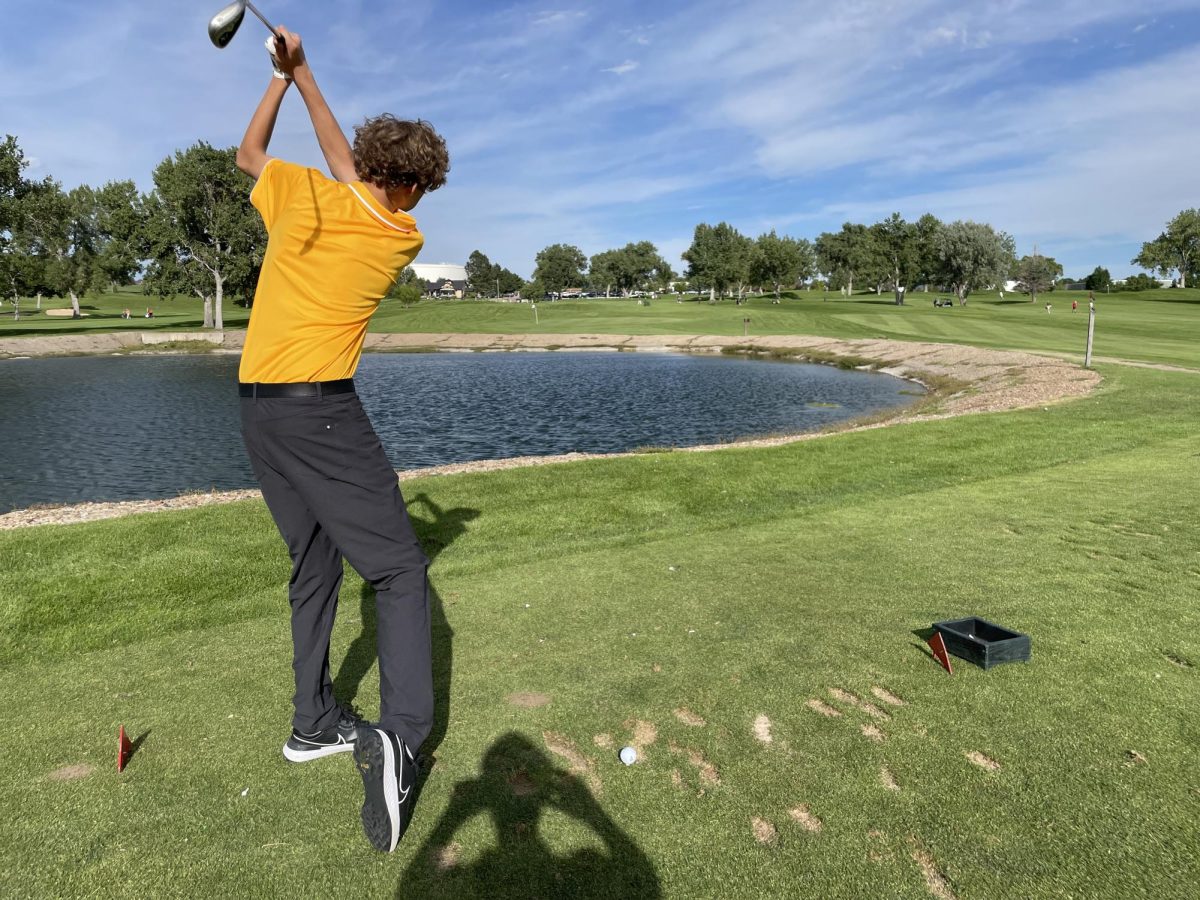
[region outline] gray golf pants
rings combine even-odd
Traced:
[[[339,713],[330,673],[329,646],[343,574],[343,556],[375,591],[380,688],[380,726],[399,735],[415,753],[430,731],[434,711],[427,560],[414,533],[394,471],[355,392],[309,398],[241,398],[242,435],[265,500],[294,563],[289,588],[295,683],[293,727],[309,733],[336,725]]]

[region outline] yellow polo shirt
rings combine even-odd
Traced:
[[[413,261],[424,242],[413,218],[404,212],[392,212],[377,201],[362,182],[340,183],[318,171],[273,158],[266,163],[251,194],[251,201],[261,215],[269,237],[256,291],[239,371],[240,382],[309,382],[350,378],[357,368],[369,320],[401,269]]]

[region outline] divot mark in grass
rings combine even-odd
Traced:
[[[706,720],[696,714],[686,707],[682,707],[674,710],[674,716],[681,722],[690,726],[697,727],[706,725]]]
[[[433,862],[436,869],[441,872],[445,872],[450,870],[457,866],[462,849],[461,845],[455,841],[445,846],[434,848],[433,855]]]
[[[1171,653],[1163,653],[1166,659],[1173,664],[1181,668],[1193,668],[1193,663],[1185,657]]]
[[[51,772],[47,776],[49,780],[56,781],[69,781],[78,780],[92,775],[95,771],[95,767],[89,764],[81,763],[62,767]]]
[[[906,705],[904,700],[885,688],[880,686],[873,686],[871,692],[877,699],[890,706],[899,707]]]
[[[543,740],[548,750],[567,761],[570,773],[582,777],[590,788],[593,794],[599,795],[602,791],[602,783],[594,771],[595,765],[591,759],[585,756],[571,740],[565,736],[555,732],[543,731]]]
[[[682,789],[684,785],[682,777],[678,769],[672,769],[670,775],[671,781],[673,786],[678,789]]]
[[[808,804],[802,804],[789,810],[789,816],[797,823],[810,832],[815,833],[820,832],[823,826],[822,820],[810,811]]]
[[[900,787],[893,773],[886,765],[881,767],[879,776],[881,784],[888,790],[896,792],[900,792]]]
[[[994,772],[1001,769],[1001,765],[995,760],[977,751],[969,751],[964,754],[969,761],[973,764],[988,771]]]
[[[657,739],[657,728],[653,723],[642,720],[628,720],[624,723],[624,727],[632,731],[632,737],[630,743],[638,752],[639,756],[644,755],[644,748],[655,743]]]
[[[753,725],[753,730],[755,738],[763,743],[771,743],[773,739],[771,732],[772,723],[768,717],[764,714],[760,714],[755,719]]]
[[[537,788],[535,783],[529,775],[524,770],[519,770],[507,779],[508,783],[513,794],[519,797],[528,796],[536,792]]]
[[[870,740],[877,743],[881,743],[885,740],[885,736],[881,730],[872,724],[862,724],[860,728],[861,733]]]
[[[1139,752],[1131,749],[1126,751],[1126,761],[1125,765],[1128,767],[1132,767],[1137,765],[1146,764],[1148,760],[1146,756]]]
[[[834,718],[843,716],[842,712],[832,707],[820,700],[814,698],[806,702],[807,707],[826,717]]]
[[[886,720],[890,718],[888,714],[871,703],[863,700],[852,692],[839,688],[833,688],[828,692],[835,699],[859,710],[878,720]]]
[[[718,770],[700,751],[692,748],[684,748],[672,741],[668,745],[671,752],[675,754],[684,754],[690,763],[697,771],[702,782],[713,786],[721,784]]]
[[[868,840],[871,845],[868,850],[868,859],[873,862],[880,863],[893,858],[893,854],[887,847],[887,835],[882,831],[877,829],[873,829],[868,832]]]
[[[919,843],[915,837],[910,836],[911,852],[912,859],[917,863],[925,880],[928,891],[938,900],[957,900],[947,877],[930,854]]]
[[[516,692],[508,695],[506,699],[512,705],[522,708],[539,708],[550,704],[552,699],[550,695],[538,692]]]
[[[593,742],[599,749],[610,750],[614,748],[614,742],[612,736],[606,733],[601,733],[593,736]]]
[[[778,832],[776,826],[772,823],[755,815],[751,820],[751,825],[753,834],[756,841],[761,844],[774,844],[778,837]]]

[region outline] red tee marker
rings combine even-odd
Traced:
[[[935,659],[941,664],[949,674],[953,674],[951,663],[941,632],[936,632],[928,641]]]
[[[118,741],[119,741],[117,764],[117,769],[118,773],[122,772],[132,752],[132,746],[126,735],[123,725],[119,729]]]

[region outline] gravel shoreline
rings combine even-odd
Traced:
[[[368,334],[366,350],[380,352],[416,351],[595,350],[713,352],[732,350],[754,354],[794,354],[798,360],[828,361],[847,360],[931,386],[953,384],[936,401],[879,421],[829,431],[779,436],[676,449],[672,452],[701,452],[738,447],[765,447],[823,438],[831,434],[962,415],[1043,406],[1087,395],[1097,387],[1101,376],[1071,361],[1017,351],[979,349],[970,346],[878,340],[847,340],[787,335],[742,338],[707,336],[633,336],[578,334],[522,335],[482,334]],[[34,507],[0,514],[0,530],[88,522],[150,512],[195,508],[215,504],[262,498],[257,488],[222,492],[186,493],[174,498]],[[143,345],[138,334],[88,335],[0,340],[0,357],[145,352],[163,340],[212,342],[214,352],[236,352],[241,346],[244,332],[217,334],[155,334]],[[401,479],[493,471],[584,460],[639,455],[634,453],[603,454],[572,454],[487,460],[398,472]]]

